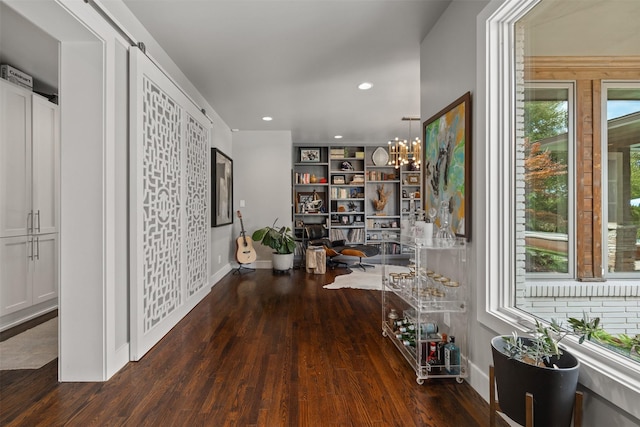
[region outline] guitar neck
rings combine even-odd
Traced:
[[[246,234],[244,228],[242,216],[239,210],[238,209],[237,214],[240,220],[241,226],[241,235],[243,239],[245,247],[247,245]]]

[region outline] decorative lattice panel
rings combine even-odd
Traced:
[[[165,318],[181,304],[181,167],[181,152],[180,141],[181,137],[182,109],[176,102],[150,80],[143,77],[142,119],[143,123],[143,192],[142,196],[143,218],[143,287],[144,332],[146,332]]]
[[[208,130],[192,116],[187,114],[186,157],[186,183],[187,187],[186,210],[187,225],[186,236],[186,267],[187,271],[186,284],[187,298],[199,291],[207,282],[207,247],[208,225],[207,217],[208,147]]]

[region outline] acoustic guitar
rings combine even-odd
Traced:
[[[248,264],[253,262],[256,260],[257,256],[256,252],[253,246],[253,242],[251,238],[246,236],[245,230],[243,224],[241,212],[238,209],[237,215],[240,220],[241,224],[241,236],[236,239],[237,247],[236,258],[239,264]]]

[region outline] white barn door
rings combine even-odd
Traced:
[[[138,48],[132,47],[130,53],[130,257],[130,360],[138,360],[152,347],[210,291],[208,284],[208,210],[210,121]]]

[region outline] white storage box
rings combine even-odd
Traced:
[[[30,90],[32,90],[33,86],[33,80],[31,76],[7,64],[2,64],[0,67],[0,77]]]

